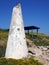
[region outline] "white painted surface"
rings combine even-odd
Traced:
[[[13,8],[12,17],[10,29],[9,34],[7,45],[5,56],[7,58],[12,58],[19,59],[27,57],[28,53],[28,49],[26,43],[25,33],[24,28],[22,16],[21,9],[21,5],[19,4]]]

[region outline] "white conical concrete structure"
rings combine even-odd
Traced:
[[[28,49],[27,48],[25,34],[23,22],[21,9],[21,5],[19,4],[13,8],[12,17],[11,25],[10,28],[8,40],[7,45],[5,56],[7,58],[12,58],[19,59],[27,57],[28,53]]]

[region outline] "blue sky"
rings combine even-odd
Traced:
[[[48,30],[49,26],[49,0],[0,0],[0,28],[4,28],[5,29],[10,28],[11,19],[12,11],[13,7],[16,5],[18,5],[16,4],[20,2],[21,4],[23,17],[24,22],[24,26],[34,25],[40,27],[40,28],[39,32],[44,33],[49,35],[49,28]]]

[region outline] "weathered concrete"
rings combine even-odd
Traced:
[[[21,9],[21,5],[19,4],[13,8],[12,17],[10,29],[9,34],[7,45],[5,56],[7,58],[12,58],[19,59],[27,57],[28,53],[28,49],[26,43],[25,33],[24,28],[23,22]]]

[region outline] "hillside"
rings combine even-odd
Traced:
[[[24,58],[24,60],[20,59],[21,60],[9,59],[3,58],[5,55],[6,46],[8,37],[8,32],[9,34],[8,30],[1,30],[0,28],[0,65],[43,65],[43,63],[39,62],[40,61],[33,59],[35,58],[31,57],[25,60]],[[32,40],[32,38],[30,38],[30,33],[29,36],[26,32],[26,38],[28,47],[35,46],[35,45]]]
[[[26,33],[26,38],[28,47],[30,47],[34,45],[39,46],[49,46],[49,36],[46,35],[41,33],[40,34],[39,32],[37,37],[36,33],[30,33],[32,32],[28,33],[30,34]],[[6,46],[8,35],[8,30],[1,30],[0,28],[0,57],[4,57]],[[29,44],[29,42],[30,42],[30,43]],[[31,44],[31,42],[32,42],[32,43]]]
[[[38,33],[38,36],[37,33],[30,33],[32,32],[28,33],[30,34],[26,33],[26,38],[31,39],[29,40],[33,41],[36,46],[49,46],[49,36],[47,36],[47,35],[42,33]]]

